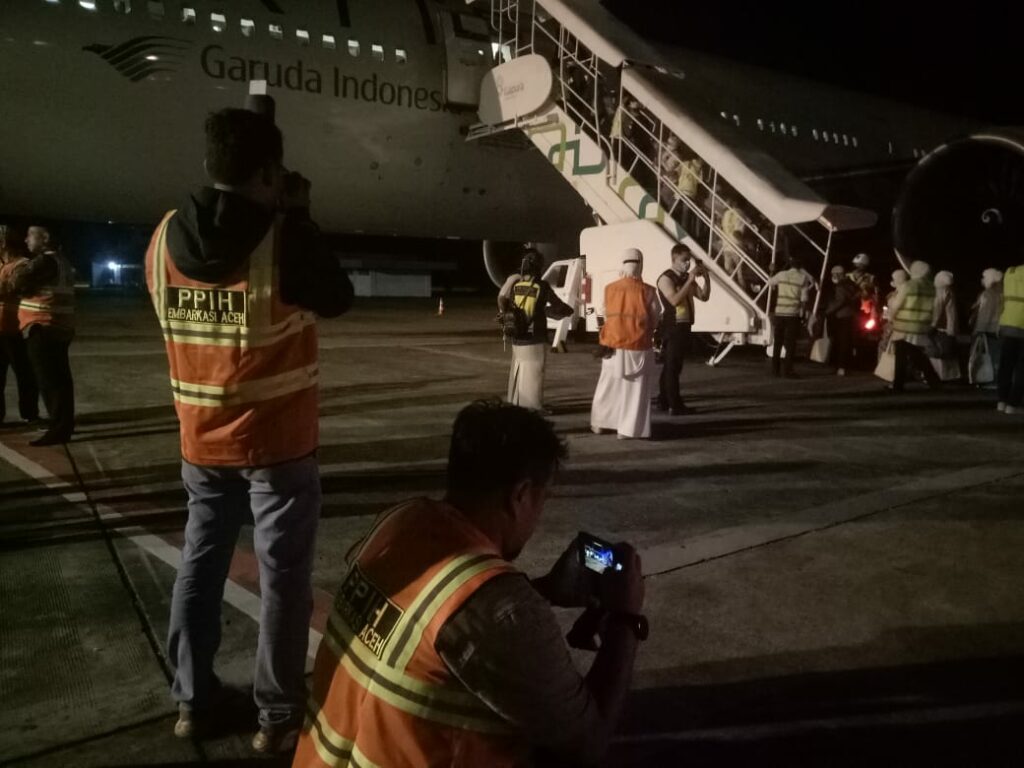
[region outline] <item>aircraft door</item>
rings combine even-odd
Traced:
[[[492,45],[488,19],[466,12],[442,10],[440,14],[445,47],[444,99],[447,106],[474,108],[479,104],[480,82],[493,65]]]

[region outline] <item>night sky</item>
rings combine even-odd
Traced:
[[[1024,2],[974,0],[966,3],[912,0],[892,0],[888,2],[849,0],[788,1],[722,0],[605,0],[605,5],[625,19],[639,33],[652,40],[711,53],[947,112],[975,117],[990,123],[1024,125]]]

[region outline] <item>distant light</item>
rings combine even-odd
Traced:
[[[154,54],[150,54],[145,57],[146,60],[151,61],[156,61],[160,58],[158,56]]]
[[[44,47],[49,45],[50,44],[46,41],[42,40],[34,40],[32,45],[39,47]]]
[[[108,262],[107,267],[113,271],[117,271],[120,267],[121,265],[116,262],[112,261]]]
[[[870,318],[864,323],[864,328],[869,331],[874,330],[877,324],[875,318]]]
[[[79,0],[79,5],[86,10],[95,11],[97,6],[96,5],[96,0]]]

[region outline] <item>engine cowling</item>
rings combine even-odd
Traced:
[[[484,240],[483,245],[483,258],[485,268],[490,279],[497,287],[501,287],[509,276],[519,270],[521,265],[525,248],[530,247],[534,248],[541,253],[545,268],[553,261],[558,258],[559,248],[556,243],[521,243],[517,242]]]
[[[959,285],[973,284],[985,268],[993,267],[1001,269],[1024,262],[1024,130],[1004,129],[973,135],[944,144],[923,158],[907,177],[894,210],[893,223],[894,244],[904,268],[916,259],[928,262],[935,272],[945,269],[953,272]]]

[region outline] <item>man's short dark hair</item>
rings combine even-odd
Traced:
[[[553,424],[534,411],[495,400],[478,400],[462,409],[455,420],[450,445],[447,478],[448,492],[483,497],[504,493],[523,480],[530,480],[537,486],[548,486],[567,454],[566,445],[555,433]]]
[[[249,181],[258,171],[281,163],[283,159],[283,140],[280,130],[264,116],[244,109],[227,108],[210,114],[205,122],[206,142],[206,166],[209,174],[215,182],[230,185],[242,185]]]
[[[671,250],[671,256],[682,255],[692,255],[692,252],[689,247],[682,243],[676,243]]]

